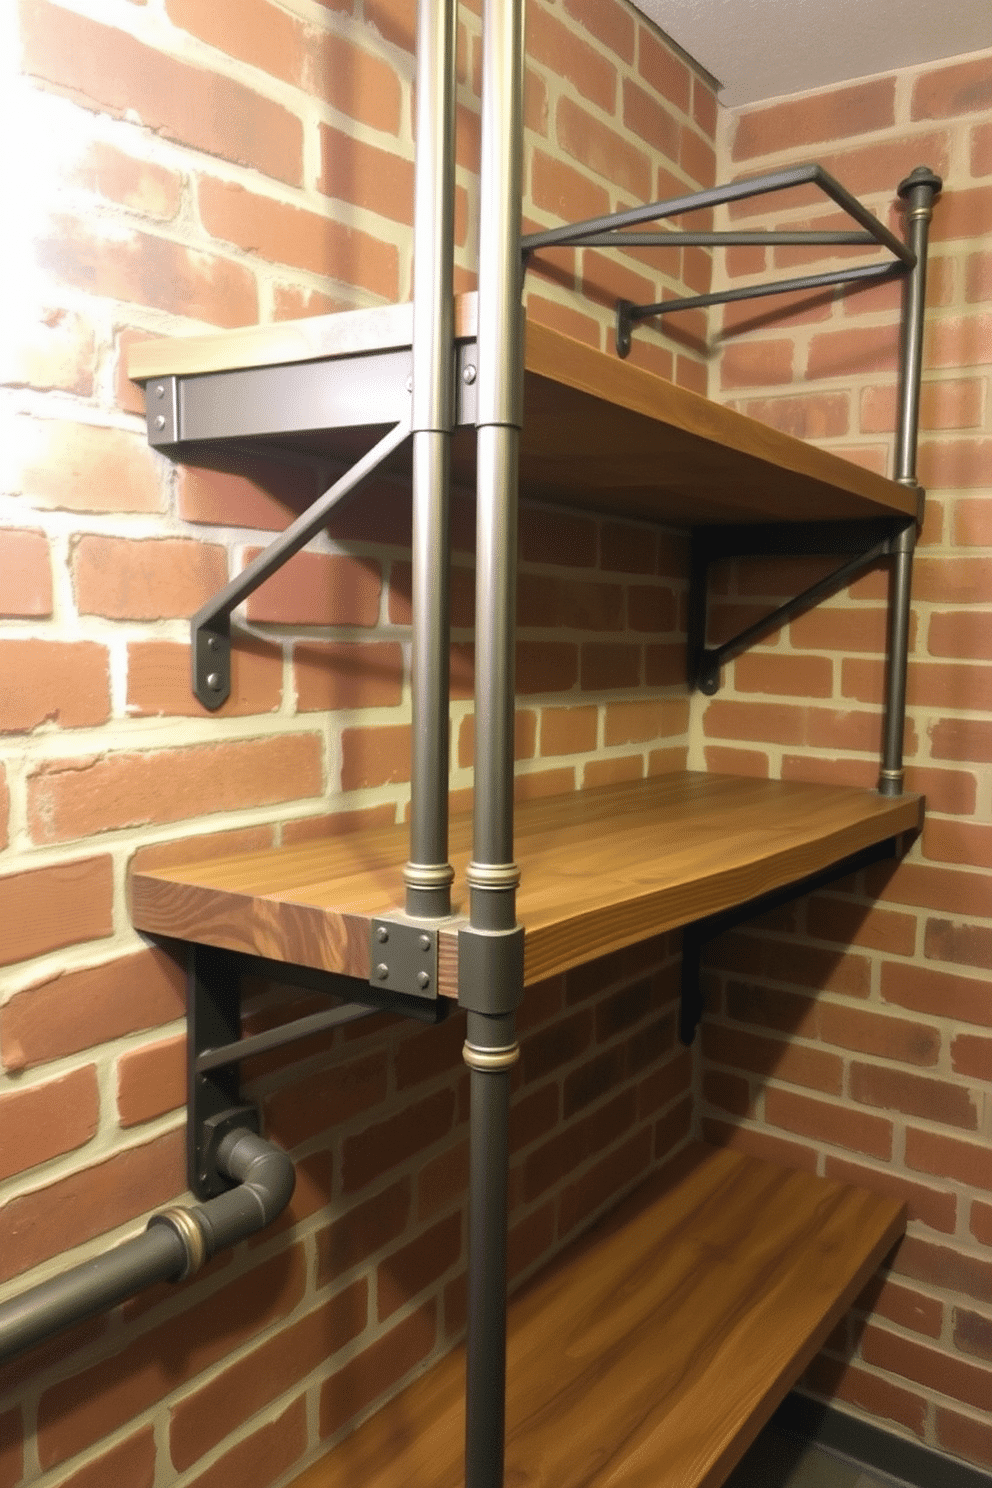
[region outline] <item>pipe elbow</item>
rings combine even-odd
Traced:
[[[220,1144],[217,1159],[220,1170],[240,1183],[243,1191],[248,1191],[257,1199],[262,1217],[261,1228],[269,1224],[281,1214],[291,1199],[295,1186],[295,1167],[284,1151],[247,1129],[239,1128],[228,1134]]]

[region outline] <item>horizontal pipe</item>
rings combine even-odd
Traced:
[[[613,231],[593,233],[569,240],[572,247],[611,247],[756,246],[810,246],[833,245],[861,246],[877,244],[873,235],[863,231],[705,231],[686,231],[669,229],[650,232]]]
[[[902,264],[886,262],[794,278],[655,303],[642,306],[629,306],[623,311],[628,321],[635,322],[674,311],[771,296],[782,293],[803,291],[864,280],[873,281],[884,280],[902,275],[904,271]]]
[[[375,1014],[380,1010],[374,1006],[350,1003],[324,1012],[306,1016],[256,1035],[252,1035],[222,1047],[204,1050],[196,1058],[194,1071],[198,1074],[236,1064],[245,1059],[280,1048],[290,1043]]]
[[[219,1170],[239,1185],[195,1208],[173,1207],[152,1216],[145,1231],[111,1250],[23,1293],[0,1306],[0,1364],[75,1324],[116,1305],[154,1283],[186,1279],[221,1248],[239,1242],[273,1221],[289,1202],[295,1182],[294,1167],[287,1155],[246,1128],[236,1128],[221,1141],[216,1155]]]

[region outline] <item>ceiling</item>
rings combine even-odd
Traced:
[[[633,0],[637,7],[721,84],[720,101],[730,108],[879,73],[992,47],[992,8],[988,0],[952,0],[942,4],[929,0]]]

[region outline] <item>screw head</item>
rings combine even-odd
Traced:
[[[161,414],[156,416],[155,421],[155,427],[160,430],[164,429],[166,422],[165,416]]]
[[[376,938],[378,942],[383,943],[388,942],[389,936],[388,929],[384,926],[379,926],[376,930]]]
[[[215,652],[219,649],[219,638],[215,635],[208,635],[206,643],[208,650]]]
[[[431,949],[431,943],[430,936],[426,933],[422,933],[419,938],[419,945],[422,950],[427,951]]]
[[[416,981],[419,988],[426,989],[430,984],[430,975],[425,971],[421,971],[417,976]]]
[[[475,382],[477,375],[477,369],[475,365],[471,364],[467,364],[463,371],[462,377],[465,384],[470,385]]]
[[[213,691],[220,691],[223,685],[221,675],[216,672],[210,672],[206,678],[206,684],[209,689]]]
[[[159,399],[163,399],[165,395],[165,385],[160,383],[161,384],[156,385],[156,395]]]
[[[387,980],[389,975],[389,967],[384,963],[379,963],[375,969],[377,979],[381,981]]]

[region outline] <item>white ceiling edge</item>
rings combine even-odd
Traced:
[[[954,0],[942,5],[929,0],[633,0],[634,5],[719,83],[721,104],[735,108],[873,75],[992,48],[992,6],[988,0]]]

